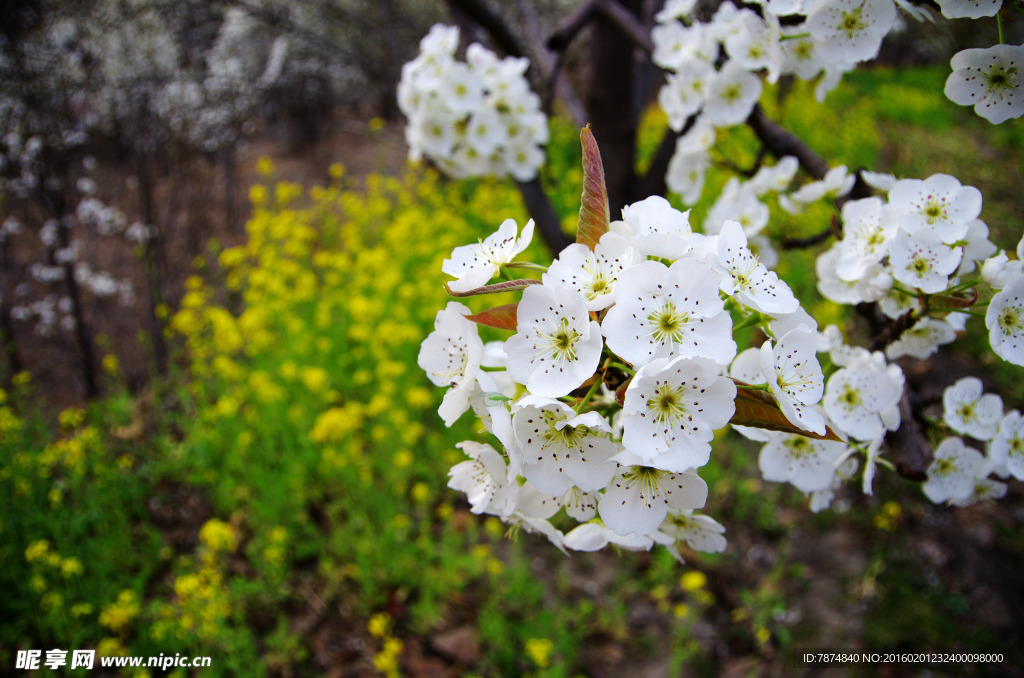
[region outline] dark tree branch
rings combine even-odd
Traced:
[[[833,215],[829,227],[815,235],[803,238],[787,238],[782,241],[781,246],[785,249],[801,249],[811,247],[825,241],[830,237],[834,236],[838,238],[842,237],[842,230],[837,217]]]
[[[590,0],[578,8],[552,36],[548,39],[548,48],[554,51],[564,51],[575,37],[594,17],[599,15],[612,23],[635,45],[651,55],[654,47],[648,31],[635,15],[615,0]]]
[[[564,52],[576,36],[594,16],[599,0],[588,0],[577,9],[547,41],[547,47],[551,50],[557,52]]]
[[[556,255],[573,242],[562,232],[560,220],[541,185],[539,179],[535,178],[527,182],[516,182],[529,213],[534,220],[536,227],[545,243],[551,252]]]
[[[517,0],[517,6],[522,17],[528,43],[542,74],[543,84],[542,106],[546,115],[551,116],[556,90],[567,111],[572,118],[576,127],[581,128],[587,123],[585,110],[582,102],[561,69],[564,51],[553,54],[549,51],[542,36],[542,28],[533,7],[525,0]]]
[[[464,14],[484,29],[491,37],[497,47],[507,55],[515,57],[525,56],[524,51],[515,37],[509,29],[502,18],[479,0],[446,0],[447,4],[452,8]]]
[[[888,434],[888,442],[897,472],[900,476],[911,480],[924,482],[927,478],[926,470],[933,457],[931,445],[922,432],[920,424],[915,417],[908,389],[905,389],[899,404],[901,423],[897,430]]]
[[[649,55],[653,53],[654,47],[653,42],[648,31],[639,20],[637,16],[630,11],[622,4],[615,0],[599,0],[596,8],[599,14],[613,24],[628,38],[638,47]]]
[[[778,159],[788,155],[796,157],[800,165],[809,175],[819,180],[825,176],[829,169],[829,164],[809,147],[798,137],[767,117],[760,105],[756,105],[746,122],[764,146]]]

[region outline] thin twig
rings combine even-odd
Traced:
[[[788,155],[796,157],[801,167],[814,178],[820,180],[825,176],[829,169],[829,164],[809,147],[798,137],[767,117],[760,105],[756,105],[746,122],[764,146],[778,159]]]

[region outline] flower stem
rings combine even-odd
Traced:
[[[980,317],[985,317],[985,313],[963,308],[945,307],[929,307],[928,312],[958,312]]]
[[[548,267],[531,262],[520,262],[514,261],[504,264],[505,268],[518,268],[534,270],[545,272],[548,270]]]
[[[635,370],[620,362],[611,361],[608,366],[617,368],[625,372],[629,375],[632,376],[636,374]]]
[[[594,383],[591,386],[587,393],[577,406],[574,408],[576,413],[579,414],[586,406],[590,401],[602,382],[601,379],[595,379]]]

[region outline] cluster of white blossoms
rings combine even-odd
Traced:
[[[1012,476],[1019,480],[1024,479],[1024,421],[1017,409],[1004,413],[1003,403],[999,395],[983,393],[982,381],[974,377],[964,377],[944,391],[942,422],[954,435],[944,439],[935,452],[934,458],[927,470],[928,478],[922,489],[932,501],[962,506],[984,500],[1002,498],[1007,490],[1007,484],[989,476],[993,474],[1004,479]],[[984,452],[965,444],[961,436],[972,438],[984,447]]]
[[[651,32],[654,63],[669,72],[658,98],[672,129],[681,132],[666,179],[669,189],[681,195],[685,204],[694,204],[700,196],[716,129],[744,123],[762,94],[762,77],[774,84],[780,75],[792,75],[805,80],[820,78],[817,93],[819,100],[837,83],[843,73],[877,55],[883,38],[893,27],[898,17],[894,0],[770,0],[758,3],[757,11],[747,7],[739,8],[727,0],[720,5],[709,22],[694,19],[695,0],[670,1],[656,17],[658,24]]]
[[[1024,114],[1024,45],[997,44],[986,48],[969,48],[956,53],[951,60],[952,71],[945,85],[945,94],[952,101],[963,106],[972,106],[977,114],[995,125]],[[942,13],[948,19],[978,19],[994,17],[999,25],[999,35],[1002,40],[1002,20],[1003,0],[937,0]],[[1007,8],[1020,9],[1015,3],[1007,3]]]
[[[757,0],[755,8],[739,7],[725,0],[707,23],[694,18],[696,0],[672,0],[656,16],[657,24],[651,33],[654,49],[651,60],[668,73],[657,99],[672,129],[681,133],[666,175],[666,186],[690,206],[700,199],[717,129],[746,122],[762,92],[762,78],[773,84],[781,74],[807,80],[818,79],[816,94],[820,101],[836,85],[844,73],[877,56],[884,37],[899,24],[897,8],[917,20],[934,20],[929,10],[896,0]],[[974,106],[976,112],[996,124],[1024,114],[1024,46],[998,45],[985,49],[967,49],[953,56],[952,70],[945,87],[946,96],[958,104]],[[992,16],[1000,10],[1001,0],[978,2],[948,0],[938,3],[946,18]],[[785,208],[818,198],[811,193],[820,189],[841,195],[851,188],[853,177],[837,167],[829,182],[796,196],[779,196]]]
[[[525,58],[500,58],[476,42],[467,48],[465,63],[454,58],[459,42],[459,28],[437,24],[420,42],[420,52],[414,60],[404,65],[398,89],[398,104],[408,121],[405,132],[411,159],[418,160],[425,156],[452,177],[459,178],[489,175],[510,176],[522,182],[534,179],[545,158],[542,146],[548,142],[547,119],[540,107],[540,98],[532,91],[524,75],[529,63]]]
[[[816,326],[787,285],[757,259],[739,222],[725,221],[715,234],[694,233],[685,213],[657,195],[623,208],[621,221],[612,222],[595,243],[576,243],[564,249],[538,280],[508,280],[486,286],[492,278],[519,269],[507,266],[532,238],[532,221],[519,234],[513,219],[480,243],[456,248],[443,266],[451,292],[460,296],[521,289],[521,299],[502,323],[489,320],[455,300],[437,314],[435,329],[422,344],[418,362],[434,383],[447,389],[439,412],[448,426],[472,408],[498,443],[494,446],[469,441],[460,445],[469,458],[452,469],[450,487],[465,492],[474,512],[492,514],[511,524],[542,533],[562,549],[596,550],[610,543],[642,550],[662,543],[679,558],[682,548],[720,552],[725,546],[724,528],[711,517],[694,512],[704,507],[709,488],[698,472],[711,458],[713,437],[729,423],[745,423],[744,430],[774,435],[800,467],[791,480],[803,490],[825,494],[838,479],[836,461],[848,448],[827,425],[819,404],[825,391],[823,373],[815,352],[820,341]],[[759,325],[768,339],[737,357],[733,321]],[[474,321],[512,331],[506,341],[483,344]],[[757,420],[750,402],[776,413],[772,421]],[[756,426],[768,426],[791,435],[766,431]],[[805,450],[816,459],[804,461]]]
[[[867,181],[885,196],[845,202],[842,212],[844,237],[818,259],[819,290],[844,305],[875,301],[899,333],[889,337],[884,352],[848,344],[837,326],[820,329],[788,287],[751,249],[748,232],[758,233],[760,220],[708,219],[701,234],[691,227],[689,216],[658,195],[624,207],[620,219],[594,230],[591,223],[547,268],[515,260],[533,238],[533,221],[521,228],[511,218],[486,240],[456,248],[442,266],[455,297],[520,292],[520,301],[476,313],[457,300],[436,315],[435,329],[422,344],[418,361],[435,385],[447,388],[439,412],[448,427],[471,409],[494,439],[491,445],[468,440],[459,446],[470,458],[451,469],[449,487],[465,492],[473,512],[495,515],[514,526],[542,533],[562,550],[596,550],[610,544],[636,550],[662,544],[681,560],[684,549],[718,551],[725,548],[724,526],[702,513],[709,490],[699,471],[712,460],[712,441],[727,425],[762,445],[758,465],[765,481],[788,482],[808,496],[812,511],[828,508],[841,484],[860,474],[862,492],[870,495],[877,467],[894,465],[883,456],[886,439],[907,418],[904,373],[892,360],[903,356],[926,357],[961,330],[983,281],[996,291],[986,313],[994,352],[1010,362],[1024,365],[1024,239],[1012,258],[989,243],[978,191],[945,174],[915,181],[868,173]],[[962,506],[1004,495],[1007,485],[988,476],[1024,478],[1024,419],[1016,410],[1005,414],[999,397],[983,394],[978,379],[964,379],[946,391],[942,432],[950,435],[935,451],[923,489],[929,500]],[[779,185],[792,176],[786,161],[732,190],[733,196]],[[806,202],[850,190],[845,167],[807,190]],[[512,333],[506,339],[485,344],[477,330],[479,323]],[[737,346],[735,328],[753,326],[755,346]],[[514,277],[522,269],[543,269],[540,280]],[[969,436],[988,448],[984,454],[956,436]],[[728,213],[724,204],[711,209],[711,215]]]
[[[1017,258],[1011,260],[1005,251],[997,254],[986,224],[978,218],[982,207],[982,195],[976,188],[962,185],[955,177],[939,173],[924,180],[895,178],[878,174],[866,176],[877,189],[887,191],[887,200],[877,197],[848,201],[842,207],[843,237],[817,259],[818,288],[823,296],[838,303],[854,305],[874,301],[887,318],[913,323],[885,348],[888,359],[910,356],[921,359],[931,356],[941,345],[951,343],[970,317],[960,310],[972,306],[974,299],[963,297],[964,291],[975,289],[980,279],[997,291],[987,310],[986,321],[993,350],[1006,361],[1024,366],[1024,277],[1020,260],[1024,252],[1024,241],[1018,246]]]

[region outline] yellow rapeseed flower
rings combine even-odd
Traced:
[[[29,544],[25,551],[25,558],[28,563],[32,563],[42,559],[50,553],[50,544],[48,540],[40,539]]]
[[[690,570],[682,575],[680,579],[680,585],[683,590],[689,592],[704,588],[707,583],[706,575],[702,572],[695,570]]]
[[[140,604],[134,591],[129,588],[121,592],[115,602],[103,610],[99,616],[99,622],[104,626],[115,633],[120,633],[127,629],[128,625],[137,617],[141,610]]]
[[[550,664],[551,658],[554,648],[552,641],[546,638],[531,638],[526,641],[525,648],[525,653],[537,668],[547,668]]]
[[[199,540],[214,552],[233,552],[237,549],[238,543],[238,539],[234,529],[230,524],[216,519],[210,519],[200,528],[199,535]]]

